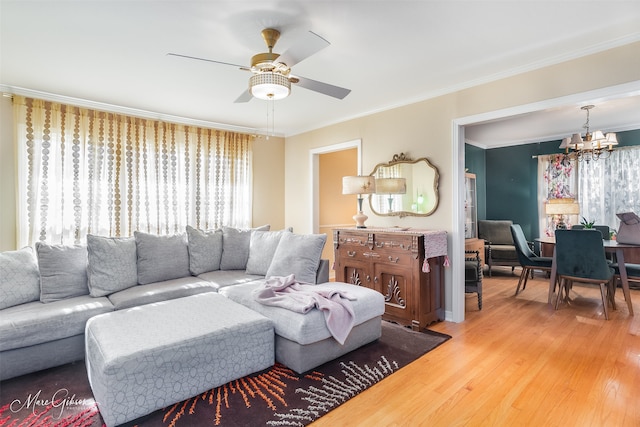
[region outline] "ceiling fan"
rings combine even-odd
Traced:
[[[277,29],[266,28],[261,33],[269,52],[259,53],[252,57],[250,67],[219,61],[173,53],[168,53],[167,55],[210,62],[233,66],[245,71],[249,71],[253,74],[249,80],[249,88],[236,99],[236,103],[248,102],[253,97],[268,100],[275,100],[284,98],[289,95],[292,83],[313,91],[336,98],[342,99],[349,94],[351,90],[321,82],[300,76],[291,74],[291,67],[331,44],[320,36],[310,31],[300,40],[281,55],[272,51],[281,34]]]

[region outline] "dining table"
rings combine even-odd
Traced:
[[[630,295],[628,275],[626,271],[624,254],[631,251],[640,253],[640,245],[635,245],[620,243],[615,240],[603,240],[603,244],[605,252],[615,254],[615,259],[619,266],[621,282],[624,296],[630,315],[634,315],[632,303]],[[555,237],[541,237],[534,240],[540,243],[541,253],[544,256],[553,253],[552,258],[553,258],[549,284],[548,301],[552,305],[552,296],[555,289],[557,274],[555,243]]]

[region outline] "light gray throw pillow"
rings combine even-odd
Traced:
[[[222,229],[210,230],[199,230],[187,225],[186,229],[188,239],[189,267],[191,274],[196,275],[220,269],[220,265],[223,247],[223,234]]]
[[[191,276],[189,269],[189,258],[187,240],[185,233],[172,235],[154,235],[136,231],[134,234],[136,242],[137,254],[137,271],[139,284],[146,284],[174,279]]]
[[[46,303],[89,294],[87,279],[87,247],[80,245],[52,245],[40,242],[35,243],[41,281],[40,301]]]
[[[284,233],[290,233],[290,230],[270,231],[260,231],[254,230],[251,235],[250,241],[249,256],[246,267],[246,274],[266,275],[280,240]]]
[[[19,250],[0,253],[0,310],[21,304],[39,300],[40,294],[40,278],[35,255],[31,247],[26,247]]]
[[[252,231],[269,231],[271,225],[266,225],[251,229],[241,229],[229,227],[222,227],[223,233],[223,249],[220,267],[221,270],[245,270],[249,256],[250,240]]]
[[[105,296],[124,289],[137,285],[137,259],[136,242],[133,237],[126,237],[122,238],[87,235],[88,265],[87,269],[89,290],[92,297]]]
[[[315,283],[316,279],[316,274],[320,261],[323,249],[327,238],[326,234],[312,234],[302,235],[291,233],[284,233],[280,240],[270,266],[265,277],[280,276],[286,276],[293,273],[297,282]]]

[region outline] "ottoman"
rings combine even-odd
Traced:
[[[275,359],[298,373],[302,373],[358,348],[363,345],[375,340],[381,336],[381,318],[385,309],[384,297],[381,293],[368,288],[340,282],[331,282],[315,285],[319,287],[347,291],[357,299],[351,302],[355,315],[355,325],[343,345],[339,344],[332,336],[326,325],[324,315],[319,309],[314,309],[305,314],[298,313],[284,308],[264,305],[256,301],[253,296],[253,291],[261,285],[254,282],[225,288],[218,290],[222,295],[267,317],[273,321],[275,330]]]
[[[87,322],[85,331],[86,365],[90,385],[104,421],[108,427],[124,423],[249,374],[271,367],[274,363],[274,331],[272,322],[265,317],[216,293],[205,293],[94,316]]]

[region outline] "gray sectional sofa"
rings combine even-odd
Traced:
[[[225,287],[263,281],[265,277],[286,275],[294,272],[301,282],[323,283],[328,281],[329,261],[320,259],[326,235],[297,235],[288,230],[270,231],[268,226],[246,230],[227,227],[216,230],[204,231],[188,227],[185,233],[161,236],[138,232],[133,237],[116,238],[88,235],[86,245],[67,246],[36,243],[35,247],[0,253],[0,381],[5,379],[83,359],[85,355],[85,325],[90,318],[103,313],[209,292],[217,292]]]

